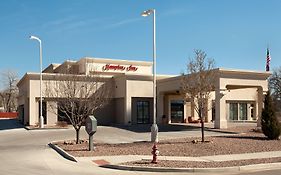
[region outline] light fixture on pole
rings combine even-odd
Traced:
[[[155,9],[150,9],[145,11],[140,14],[144,17],[151,16],[149,15],[153,14],[153,123],[151,127],[151,142],[154,142],[153,151],[153,158],[152,163],[157,163],[157,155],[159,152],[157,148],[156,144],[158,141],[158,127],[156,121],[156,23],[156,13]]]
[[[44,128],[43,118],[42,113],[42,45],[41,41],[38,37],[34,36],[30,36],[31,41],[32,40],[37,40],[39,42],[39,46],[40,62],[40,113],[39,122],[39,126],[40,128]]]

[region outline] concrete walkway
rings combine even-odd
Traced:
[[[221,162],[225,161],[242,160],[255,159],[272,158],[281,157],[281,151],[273,151],[269,152],[249,153],[242,154],[238,154],[220,155],[209,156],[195,157],[189,157],[169,156],[158,156],[159,161],[160,160],[164,160],[183,161],[192,161],[213,162]],[[87,157],[77,157],[76,159],[79,161],[87,161],[104,160],[109,163],[114,165],[127,162],[130,161],[149,160],[153,159],[151,155],[119,155],[117,156],[107,156]]]

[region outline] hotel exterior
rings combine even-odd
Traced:
[[[67,77],[74,74],[87,75],[97,74],[102,77],[112,79],[114,83],[112,90],[113,96],[109,104],[94,114],[100,125],[120,124],[124,125],[147,124],[152,123],[153,119],[153,89],[152,62],[140,61],[134,61],[92,58],[82,58],[78,61],[66,61],[61,64],[50,64],[43,72],[43,109],[44,124],[53,125],[62,120],[58,114],[59,110],[55,113],[48,109],[48,104],[57,105],[56,99],[44,97],[45,83],[52,81],[64,81],[52,78],[60,75],[65,74],[66,70],[71,70]],[[259,121],[263,105],[263,98],[268,89],[267,79],[270,75],[270,72],[224,69],[219,68],[211,71],[216,72],[216,77],[214,83],[214,90],[211,94],[208,104],[208,109],[205,120],[208,122],[214,121],[216,128],[227,128],[227,121]],[[186,123],[198,119],[198,115],[195,113],[193,102],[184,100],[185,94],[181,93],[182,76],[161,75],[157,75],[157,124],[182,123]],[[39,107],[40,93],[39,88],[40,84],[39,77],[39,73],[26,73],[18,83],[19,93],[18,102],[19,118],[22,123],[26,125],[36,125],[39,120]]]

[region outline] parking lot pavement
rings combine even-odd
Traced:
[[[136,125],[134,126],[119,126],[115,127],[111,126],[98,126],[97,132],[94,136],[94,141],[98,142],[109,143],[127,143],[139,141],[150,141],[150,125]],[[55,129],[47,130],[49,129],[39,130],[32,130],[28,132],[24,130],[22,125],[21,125],[15,120],[0,120],[0,135],[5,131],[11,131],[8,133],[12,134],[12,130],[14,132],[32,133],[33,137],[39,139],[35,141],[37,142],[46,144],[52,141],[59,140],[71,140],[75,139],[75,130],[71,127],[67,129]],[[201,132],[199,126],[187,125],[167,125],[161,126],[160,124],[159,129],[159,140],[160,140],[189,137],[201,137]],[[205,136],[211,136],[224,135],[227,133],[222,133],[205,130]],[[81,139],[87,139],[88,137],[84,127],[81,127],[80,131],[80,135]],[[21,138],[18,139],[22,140]]]
[[[0,164],[1,174],[7,174],[11,175],[18,174],[22,175],[29,174],[47,175],[66,174],[77,174],[82,175],[91,174],[153,174],[155,173],[136,172],[112,170],[106,170],[95,166],[88,162],[84,162],[74,163],[64,159],[53,150],[47,146],[48,143],[55,140],[69,140],[75,138],[75,130],[71,128],[67,129],[37,130],[26,130],[14,120],[8,120],[4,121],[0,121]],[[94,140],[101,142],[112,143],[119,143],[141,141],[150,139],[150,132],[140,132],[131,130],[127,128],[104,126],[99,126],[97,132],[94,136]],[[159,139],[166,139],[193,136],[200,136],[200,129],[198,128],[189,129],[184,127],[176,128],[170,132],[166,130],[161,130],[160,126]],[[83,126],[81,129],[81,138],[85,139],[88,137]],[[217,135],[222,133],[206,131],[206,135]]]

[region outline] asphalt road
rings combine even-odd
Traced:
[[[38,130],[28,131],[26,130],[14,120],[0,120],[0,175],[59,175],[63,174],[74,175],[117,174],[123,175],[132,174],[160,174],[158,173],[123,171],[100,168],[95,166],[90,162],[81,162],[75,163],[64,159],[53,150],[47,146],[48,143],[55,140],[75,139],[75,133],[73,129],[53,130]],[[132,129],[128,128],[99,127],[95,136],[95,140],[112,143],[129,142],[140,140],[150,140],[150,134],[144,131],[132,131]],[[189,135],[200,135],[199,129],[194,129],[188,130],[180,129],[179,131],[167,132],[161,132],[160,139],[166,138],[185,137]],[[271,175],[280,174],[281,170],[276,170],[265,173]],[[81,137],[86,138],[87,136],[83,128],[81,131]],[[265,172],[255,172],[250,175],[260,175]],[[215,135],[219,133],[206,132],[206,135]],[[163,174],[176,174],[174,173],[160,173]],[[185,173],[176,173],[179,174],[187,174]],[[245,175],[250,173],[244,173]]]

